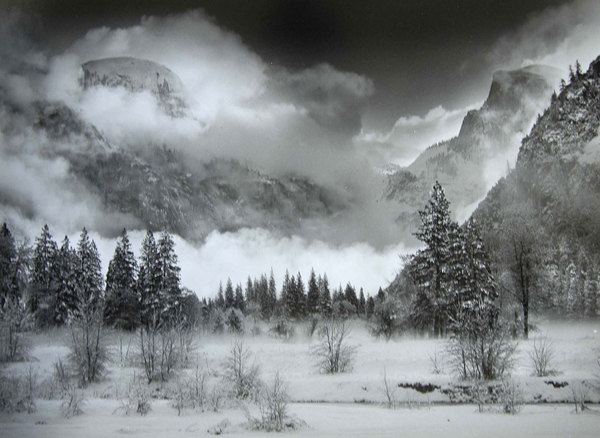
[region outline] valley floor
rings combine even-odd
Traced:
[[[387,342],[373,339],[368,333],[362,321],[355,321],[350,342],[358,348],[352,371],[336,375],[319,374],[310,351],[317,339],[304,334],[304,327],[297,327],[296,336],[289,342],[263,335],[244,337],[244,343],[251,350],[253,362],[260,366],[261,377],[268,382],[277,370],[286,383],[291,401],[288,412],[307,425],[284,434],[301,437],[396,436],[468,437],[495,436],[525,437],[550,436],[597,437],[600,429],[600,322],[538,322],[539,330],[533,333],[530,340],[519,342],[511,377],[520,389],[525,405],[517,415],[502,414],[498,405],[489,406],[481,413],[475,404],[451,404],[445,389],[466,383],[458,381],[444,355],[444,341],[424,338],[401,338]],[[167,384],[152,384],[152,410],[145,416],[134,414],[124,415],[119,408],[134,380],[143,381],[142,371],[136,360],[136,336],[110,333],[111,359],[105,379],[85,389],[83,414],[70,418],[62,417],[59,396],[36,399],[36,413],[0,414],[0,437],[100,437],[121,435],[144,436],[206,436],[207,431],[227,419],[229,424],[222,432],[227,436],[277,436],[277,434],[249,431],[244,410],[232,403],[217,412],[198,412],[188,408],[179,416],[171,401],[163,399],[175,385],[191,375],[195,367],[180,370]],[[6,364],[1,371],[3,376],[24,376],[31,372],[40,388],[51,379],[55,362],[68,354],[68,331],[62,329],[33,335],[29,361]],[[233,343],[233,337],[198,336],[195,361],[209,374],[208,383],[213,387],[221,385],[222,368]],[[552,364],[557,373],[549,377],[534,377],[529,356],[535,336],[548,335],[555,352]],[[384,407],[383,376],[384,370],[399,405],[395,410]],[[573,402],[575,391],[584,395],[590,409],[576,415]],[[430,384],[436,388],[426,394],[404,386],[415,383]],[[434,374],[431,357],[438,357],[440,372]],[[248,409],[256,411],[256,406],[248,404]]]
[[[596,407],[579,415],[575,414],[571,405],[528,405],[518,415],[507,415],[495,412],[479,413],[475,405],[425,406],[413,409],[406,408],[386,409],[378,406],[332,403],[290,404],[290,411],[306,422],[307,426],[292,432],[284,432],[283,436],[308,437],[448,437],[597,437],[600,430],[600,409]],[[151,412],[145,418],[137,415],[125,416],[113,412],[119,405],[113,400],[94,399],[87,402],[85,414],[68,419],[61,416],[58,401],[45,401],[38,403],[38,410],[35,414],[0,415],[0,436],[7,438],[41,437],[88,438],[118,436],[170,437],[185,436],[210,436],[208,430],[227,419],[230,425],[223,429],[223,435],[233,437],[249,436],[254,437],[274,437],[276,433],[248,431],[245,427],[246,420],[241,410],[228,410],[218,413],[198,413],[187,412],[180,416],[164,401],[155,403]]]

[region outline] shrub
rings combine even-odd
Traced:
[[[63,394],[61,398],[61,412],[64,417],[68,418],[82,414],[83,412],[82,408],[85,402],[83,391],[79,389],[73,384],[68,384],[64,389]]]
[[[126,396],[125,398],[121,400],[121,405],[114,412],[119,412],[125,415],[130,415],[136,413],[145,416],[151,409],[151,395],[148,386],[134,376],[132,380],[128,382]]]
[[[447,350],[453,366],[455,370],[462,379],[481,379],[490,380],[502,378],[512,367],[514,363],[513,357],[517,344],[510,341],[508,333],[500,324],[496,324],[486,330],[475,335],[469,332],[462,334],[457,334],[451,338]]]
[[[194,374],[188,378],[178,379],[175,383],[173,401],[172,405],[178,412],[179,416],[185,408],[197,409],[204,412],[208,404],[207,383],[208,373],[200,367],[198,362]]]
[[[586,381],[582,381],[572,385],[571,389],[572,391],[573,401],[575,408],[575,413],[580,413],[587,409],[587,399],[589,391],[589,387]]]
[[[181,365],[194,349],[193,340],[193,336],[185,329],[177,325],[170,327],[154,319],[140,328],[140,343],[141,361],[148,383],[158,379],[162,381],[167,381],[174,371]]]
[[[521,411],[523,403],[523,397],[522,392],[520,386],[511,380],[504,380],[501,387],[500,394],[500,400],[503,412],[507,414],[515,415]]]
[[[243,316],[242,312],[238,309],[232,309],[227,310],[227,317],[226,322],[228,329],[229,333],[238,334],[244,333],[244,327]]]
[[[283,430],[285,426],[287,414],[287,407],[289,399],[285,382],[281,378],[279,372],[276,372],[273,379],[270,383],[263,385],[258,397],[258,405],[260,413],[260,418],[249,418],[251,427],[255,430],[276,431],[278,432]]]
[[[395,408],[397,403],[396,396],[396,386],[390,383],[387,377],[386,369],[384,367],[383,380],[383,384],[381,389],[385,397],[385,403],[386,407],[391,409]]]
[[[80,384],[84,386],[92,382],[99,380],[104,372],[108,358],[108,351],[105,343],[103,327],[103,306],[93,301],[93,297],[85,298],[80,291],[76,309],[73,313],[70,323],[71,340],[69,360],[76,374]]]
[[[244,344],[242,340],[236,339],[231,349],[230,354],[225,364],[224,380],[230,385],[233,397],[239,399],[243,399],[254,396],[259,386],[259,367],[255,363],[251,362],[251,352]]]
[[[429,358],[431,366],[431,370],[433,374],[442,374],[443,372],[443,357],[441,353],[436,349],[433,353],[429,355]]]
[[[24,302],[17,298],[6,298],[0,309],[0,362],[21,360],[26,357],[29,345],[26,341],[24,334],[31,326],[33,319]]]
[[[383,337],[388,340],[401,328],[404,318],[400,303],[397,299],[387,295],[384,299],[377,299],[375,303],[374,310],[370,320],[370,330],[372,335],[376,337]]]
[[[529,352],[529,356],[533,365],[536,377],[544,377],[557,374],[555,370],[551,369],[551,363],[553,362],[555,354],[551,340],[546,336],[534,337],[532,349]]]
[[[276,321],[276,322],[269,330],[269,334],[276,337],[283,339],[289,339],[295,336],[294,326],[285,319],[281,318]]]
[[[23,377],[12,377],[0,376],[0,412],[17,413],[23,412],[32,413],[36,411],[35,395],[36,383],[36,376],[30,367],[27,375]]]
[[[351,330],[345,321],[330,319],[322,325],[319,331],[319,343],[312,347],[312,353],[316,360],[320,371],[329,374],[343,372],[350,368],[354,359],[356,353],[357,347],[348,344],[347,340]]]

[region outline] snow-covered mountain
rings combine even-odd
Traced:
[[[523,139],[515,169],[497,183],[475,211],[474,216],[483,228],[487,245],[501,261],[503,254],[512,254],[514,242],[519,246],[524,242],[536,264],[535,292],[544,295],[544,305],[557,310],[563,317],[565,313],[596,315],[598,303],[594,299],[600,279],[597,268],[600,255],[600,147],[600,57],[598,57],[585,72],[574,70],[568,84],[562,84],[559,95],[553,95],[551,104],[538,119],[529,134]]]
[[[184,86],[180,78],[167,67],[152,61],[128,57],[117,57],[88,61],[81,66],[83,73],[80,82],[84,89],[96,86],[115,87],[122,87],[131,92],[138,92],[149,91],[157,98],[166,112],[171,115],[181,115],[185,105],[182,96]]]
[[[409,229],[413,228],[418,218],[416,211],[422,208],[429,196],[429,191],[436,179],[442,184],[455,212],[472,211],[476,203],[485,196],[490,187],[514,165],[520,140],[530,128],[536,116],[548,104],[554,83],[558,83],[558,70],[543,66],[531,66],[511,71],[499,71],[494,74],[488,97],[480,109],[469,111],[463,120],[458,136],[431,146],[422,153],[412,164],[389,175],[385,198],[400,205],[399,219]]]
[[[232,160],[214,158],[201,161],[167,143],[119,144],[118,140],[109,139],[82,115],[76,104],[39,98],[30,102],[13,102],[3,82],[0,86],[0,110],[3,132],[8,140],[3,143],[2,157],[26,181],[30,174],[31,183],[22,183],[17,194],[14,189],[0,190],[0,207],[7,221],[15,216],[35,222],[52,221],[41,210],[46,203],[55,216],[62,216],[51,203],[66,208],[76,230],[84,225],[98,228],[98,224],[80,223],[96,213],[75,214],[78,205],[87,211],[91,206],[107,211],[109,224],[97,231],[113,234],[125,225],[177,233],[187,239],[200,240],[213,230],[226,231],[249,227],[261,227],[272,231],[293,232],[307,219],[325,219],[345,209],[347,205],[337,193],[305,177],[288,174],[269,175]],[[150,61],[128,58],[109,58],[83,64],[80,85],[83,92],[94,87],[122,87],[129,93],[149,93],[155,97],[159,107],[176,120],[184,109],[185,88],[178,77],[166,67]],[[87,99],[104,94],[92,92]]]

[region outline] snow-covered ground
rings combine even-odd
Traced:
[[[493,412],[479,413],[473,405],[434,406],[415,409],[402,408],[393,410],[375,406],[348,404],[318,404],[291,404],[290,411],[308,424],[302,429],[281,434],[285,436],[310,437],[461,437],[597,437],[600,429],[600,413],[589,411],[575,416],[570,405],[543,405],[527,406],[517,415],[506,415]],[[68,419],[61,417],[57,402],[38,403],[38,411],[34,414],[20,414],[9,417],[5,415],[0,416],[0,435],[7,438],[41,437],[88,438],[117,436],[170,437],[210,436],[208,430],[228,419],[230,426],[224,428],[222,435],[233,437],[275,437],[276,433],[249,431],[245,428],[245,418],[241,410],[229,410],[218,413],[186,413],[180,417],[166,402],[157,402],[147,416],[125,416],[113,413],[117,403],[110,400],[96,399],[86,405],[86,414]]]
[[[600,429],[600,364],[600,322],[538,322],[538,328],[529,341],[520,341],[511,377],[519,386],[527,405],[515,416],[500,414],[497,408],[481,414],[473,404],[453,405],[443,389],[460,383],[444,359],[444,341],[424,338],[399,338],[388,342],[371,338],[362,322],[354,322],[349,342],[358,347],[352,371],[336,375],[320,375],[310,351],[317,339],[306,336],[303,327],[298,327],[294,339],[286,341],[264,335],[244,337],[244,342],[251,352],[253,361],[260,366],[261,375],[266,381],[278,370],[286,382],[291,401],[289,412],[306,422],[306,427],[292,433],[299,436],[436,436],[443,434],[450,436],[597,436]],[[60,400],[36,400],[37,412],[33,414],[0,414],[0,437],[53,436],[105,436],[123,434],[150,436],[203,435],[211,427],[228,418],[232,424],[224,430],[231,437],[249,433],[261,437],[259,432],[249,432],[242,425],[246,421],[243,411],[235,406],[225,407],[219,413],[187,410],[180,417],[169,401],[159,399],[173,383],[153,386],[158,398],[153,400],[152,409],[146,417],[115,413],[133,376],[143,373],[132,358],[137,345],[135,339],[113,333],[110,339],[113,359],[104,380],[87,388],[83,415],[67,419],[60,414]],[[7,364],[1,372],[5,375],[25,375],[31,368],[39,384],[52,375],[54,362],[68,354],[66,330],[56,330],[32,336],[31,361]],[[229,354],[234,337],[197,336],[197,361],[209,374],[209,384],[218,385],[223,363]],[[552,341],[555,356],[551,367],[557,371],[556,375],[544,378],[532,376],[533,369],[528,353],[533,345],[533,337],[545,335]],[[574,415],[573,390],[584,388],[592,409],[581,415]],[[385,396],[382,389],[384,369],[400,407],[391,410],[382,406]],[[397,386],[416,382],[440,387],[427,394]],[[434,373],[431,357],[439,357],[441,373]],[[172,382],[191,374],[193,369],[181,370]],[[550,381],[568,386],[555,388]]]

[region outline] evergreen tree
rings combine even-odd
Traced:
[[[225,296],[225,308],[228,309],[235,307],[235,298],[234,291],[231,280],[232,279],[228,278],[226,285],[224,298]]]
[[[0,230],[0,308],[4,305],[4,301],[9,298],[16,298],[18,294],[17,269],[16,263],[17,261],[17,253],[14,239],[6,223],[3,224]]]
[[[498,296],[494,279],[492,275],[489,258],[475,221],[471,218],[466,225],[464,233],[460,234],[460,249],[456,252],[458,256],[457,260],[453,267],[452,275],[455,280],[454,288],[455,292],[453,305],[454,309],[451,315],[454,329],[460,332],[466,331],[472,335],[481,336],[496,324],[498,313],[498,309],[495,303]]]
[[[215,305],[217,308],[222,310],[225,309],[225,300],[223,290],[222,283],[220,283],[215,302]]]
[[[245,313],[245,304],[242,286],[238,285],[236,288],[235,293],[235,302],[234,307],[239,310],[243,313]]]
[[[366,302],[364,292],[362,287],[360,290],[358,309],[358,314],[361,316],[365,315],[366,309]]]
[[[118,242],[112,259],[109,264],[106,279],[105,295],[106,299],[105,318],[106,323],[127,330],[135,329],[139,320],[139,314],[138,301],[136,291],[136,277],[137,265],[126,230],[124,229]]]
[[[160,287],[160,269],[158,255],[158,249],[152,231],[148,230],[142,244],[140,254],[139,271],[137,285],[141,322],[146,326],[153,324],[158,323],[161,310],[161,306],[159,293]]]
[[[298,310],[297,306],[298,300],[298,292],[296,280],[292,274],[289,281],[288,291],[286,295],[286,315],[290,316],[290,317],[294,318],[298,316]]]
[[[103,286],[103,281],[100,258],[95,242],[89,236],[85,226],[81,233],[76,252],[78,264],[76,268],[77,280],[76,290],[77,290],[78,311],[82,312],[82,305],[85,309],[89,306],[96,310],[103,305],[103,296],[102,292]]]
[[[366,315],[367,319],[370,319],[373,314],[375,310],[375,301],[373,297],[371,296],[370,295],[366,302]]]
[[[585,303],[586,315],[594,318],[598,316],[598,298],[599,294],[598,279],[598,274],[596,269],[593,264],[588,275],[589,275],[588,281],[586,282],[585,297]]]
[[[450,219],[449,203],[440,184],[436,181],[429,201],[424,210],[419,211],[421,225],[415,236],[426,245],[424,249],[418,251],[411,263],[411,273],[414,283],[419,287],[419,296],[417,302],[421,306],[414,309],[417,314],[431,310],[431,314],[420,315],[419,318],[430,321],[435,336],[442,336],[448,324],[447,314],[449,301],[447,294],[450,280],[449,275],[452,251],[451,246],[451,234],[458,226]]]
[[[55,261],[57,252],[58,251],[56,242],[52,238],[47,224],[43,226],[41,234],[36,240],[33,254],[31,280],[31,295],[29,301],[29,310],[35,315],[40,325],[47,325],[53,322],[56,297],[57,278]]]
[[[328,279],[326,274],[324,274],[322,280],[318,283],[320,283],[320,312],[323,316],[327,316],[331,315],[332,311],[332,304],[329,287]]]
[[[55,321],[60,324],[68,322],[69,315],[71,315],[76,308],[77,292],[77,271],[79,263],[77,254],[75,249],[71,248],[69,239],[66,235],[57,254],[56,261],[56,270],[58,277],[57,295],[54,312],[55,316]]]
[[[228,329],[230,333],[243,333],[243,322],[242,315],[239,309],[233,308],[229,308],[227,312],[227,317],[226,322]]]
[[[277,300],[276,284],[273,272],[271,268],[269,279],[268,281],[267,298],[267,303],[266,312],[262,315],[268,320],[274,313],[276,308]]]
[[[345,300],[349,302],[354,308],[354,312],[358,314],[359,301],[356,294],[354,287],[349,283],[348,282],[344,291],[344,296]]]
[[[163,232],[158,243],[159,290],[159,295],[163,313],[165,317],[173,318],[178,311],[182,301],[183,295],[180,283],[180,268],[178,265],[178,258],[175,252],[174,246],[175,246],[172,236],[168,232]]]
[[[249,304],[251,302],[255,303],[259,303],[255,296],[254,291],[252,279],[251,280],[250,275],[247,280],[245,295],[246,293],[246,300]]]
[[[286,270],[280,296],[280,304],[281,314],[285,316],[288,315],[288,303],[289,299],[288,296],[290,292],[290,277],[289,272],[286,268]]]
[[[295,307],[295,316],[298,318],[302,318],[306,313],[306,293],[304,283],[301,275],[298,271],[296,282]]]
[[[307,301],[306,309],[308,314],[310,315],[318,313],[319,309],[319,289],[314,269],[311,272],[308,284]]]

